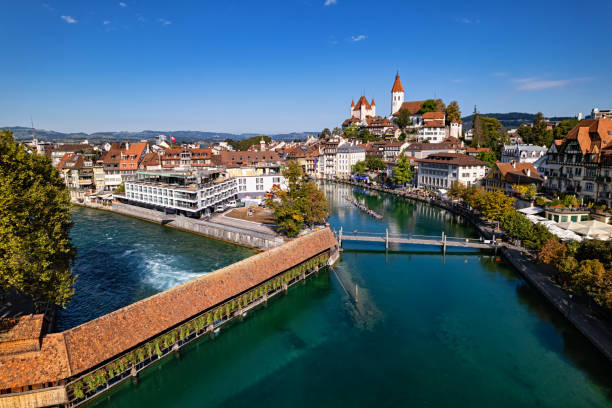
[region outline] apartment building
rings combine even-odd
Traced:
[[[418,187],[438,189],[448,189],[454,181],[458,181],[467,186],[478,185],[485,176],[488,168],[486,163],[468,155],[453,153],[440,153],[428,156],[427,158],[418,160],[418,170],[417,183]]]

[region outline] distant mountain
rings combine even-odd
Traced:
[[[481,113],[480,116],[492,117],[498,119],[503,126],[507,129],[516,128],[523,124],[530,125],[537,115],[529,113],[511,112],[509,113]],[[473,114],[462,118],[464,129],[471,129],[473,124]],[[547,120],[558,121],[570,119],[574,117],[551,117]]]
[[[0,129],[7,129],[12,131],[16,140],[30,140],[34,138],[41,140],[57,142],[70,142],[81,141],[86,139],[92,143],[97,143],[109,141],[136,140],[151,140],[156,139],[158,135],[173,135],[179,142],[190,142],[205,141],[218,142],[229,138],[238,140],[261,135],[258,133],[245,133],[239,134],[197,131],[168,131],[146,130],[139,132],[116,131],[102,132],[97,132],[89,134],[83,132],[71,133],[65,133],[41,129],[35,129],[24,127],[5,127]],[[291,132],[293,133],[275,134],[268,134],[272,139],[289,141],[305,139],[311,135],[317,135],[319,132]]]

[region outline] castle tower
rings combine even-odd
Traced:
[[[404,101],[404,90],[400,80],[399,73],[398,71],[391,91],[392,95],[391,112],[391,116],[398,111],[401,107]]]
[[[376,116],[376,108],[374,99],[372,99],[371,106],[371,115],[372,117]]]
[[[354,113],[353,113],[355,105],[354,100],[352,100],[351,104],[349,117],[351,117],[351,119],[354,115]]]

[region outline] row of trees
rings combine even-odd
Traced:
[[[330,212],[330,206],[324,194],[313,182],[308,180],[302,168],[295,161],[290,161],[283,173],[288,182],[288,188],[284,190],[277,186],[270,192],[272,193],[266,201],[266,205],[273,210],[275,221],[281,231],[291,237],[297,236],[303,230],[306,225],[312,226],[316,223],[324,223]]]
[[[586,240],[579,243],[574,242],[562,243],[555,238],[549,240],[544,244],[539,253],[539,260],[555,267],[560,281],[576,294],[591,297],[598,305],[612,308],[612,241]]]
[[[540,250],[546,242],[554,238],[554,237],[544,225],[540,224],[534,224],[522,214],[516,211],[512,211],[501,219],[500,226],[504,232],[515,239],[519,240],[528,248],[535,250]]]

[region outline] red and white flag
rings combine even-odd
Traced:
[[[170,140],[173,142],[177,141],[176,140],[176,138],[172,135],[170,135]]]

